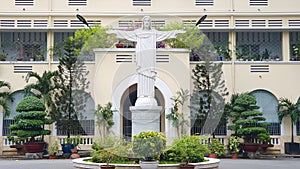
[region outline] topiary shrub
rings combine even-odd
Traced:
[[[41,136],[40,140],[43,141],[43,136],[51,134],[51,131],[49,130],[44,129],[44,125],[53,123],[53,121],[47,118],[46,119],[47,114],[45,111],[45,107],[43,103],[42,103],[40,99],[34,96],[27,96],[29,97],[25,97],[17,106],[16,109],[20,114],[17,115],[13,118],[17,121],[16,123],[9,126],[9,130],[10,129],[12,134],[17,136],[17,137],[25,139],[30,138],[30,141],[36,141],[35,137],[40,136]]]
[[[266,127],[271,124],[267,122],[265,122],[266,119],[261,112],[258,111],[259,107],[256,105],[256,101],[255,97],[249,94],[241,94],[234,102],[232,111],[229,115],[232,119],[233,125],[229,126],[229,130],[233,130],[235,132],[233,135],[243,138],[245,143],[253,143],[258,139],[261,134],[269,135],[269,132]]]

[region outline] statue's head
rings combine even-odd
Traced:
[[[142,28],[142,29],[147,30],[151,30],[151,17],[149,16],[145,16],[142,21],[143,21]]]

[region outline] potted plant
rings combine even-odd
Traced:
[[[0,61],[6,61],[6,57],[8,57],[4,54],[0,54]]]
[[[240,144],[237,138],[232,136],[231,136],[229,140],[228,149],[231,154],[232,154],[232,158],[234,159],[238,158],[237,153],[238,155],[239,149]]]
[[[100,165],[100,169],[114,169],[115,167],[116,166],[109,164],[112,162],[117,162],[124,161],[128,158],[127,157],[129,146],[129,144],[127,143],[122,139],[118,137],[108,136],[109,137],[99,139],[99,140],[94,141],[92,148],[94,150],[92,153],[92,161],[94,162],[101,163],[105,163],[105,165]]]
[[[13,118],[17,121],[16,123],[9,126],[9,130],[10,129],[12,134],[17,136],[18,137],[23,139],[26,138],[31,139],[27,142],[23,144],[25,151],[29,153],[36,153],[43,152],[45,146],[45,142],[43,141],[44,137],[44,135],[48,135],[52,132],[49,130],[44,129],[44,125],[49,125],[53,123],[53,121],[47,118],[46,119],[47,114],[45,111],[45,107],[41,100],[34,96],[26,96],[16,107],[16,111],[21,113],[17,115]],[[40,138],[36,139],[37,136],[40,136]]]
[[[224,144],[221,143],[217,138],[213,138],[211,142],[208,145],[208,147],[211,152],[210,157],[214,158],[218,158],[216,157],[223,155],[225,153],[225,149]]]
[[[278,106],[278,114],[279,122],[282,123],[283,118],[286,117],[290,117],[291,129],[291,142],[289,142],[285,143],[285,153],[288,154],[300,154],[300,152],[299,143],[295,143],[294,140],[294,133],[293,126],[296,125],[297,122],[299,118],[300,114],[299,106],[299,102],[293,103],[289,99],[285,98],[280,98]]]
[[[58,153],[59,149],[58,145],[58,141],[56,139],[53,144],[49,146],[48,145],[48,150],[49,158],[51,159],[55,159],[56,157],[56,153]]]
[[[158,167],[158,163],[157,158],[158,160],[161,153],[166,147],[166,137],[160,132],[148,131],[146,132],[141,132],[137,135],[134,135],[133,142],[133,151],[137,158],[143,159],[140,162],[141,168],[144,168],[144,165],[153,165],[153,169]]]
[[[182,138],[174,140],[174,141],[169,151],[169,156],[175,161],[183,163],[180,166],[181,169],[190,169],[194,168],[194,165],[189,164],[192,163],[203,162],[204,160],[204,155],[205,153],[209,153],[210,151],[205,144],[200,143],[204,143],[206,139],[204,137],[198,136],[183,136]]]
[[[260,107],[256,106],[256,101],[255,97],[247,93],[243,94],[242,94],[235,100],[232,112],[229,115],[232,119],[233,124],[229,126],[229,130],[235,131],[233,135],[241,138],[245,141],[241,145],[244,150],[244,151],[252,153],[256,152],[260,146],[260,145],[255,142],[258,138],[260,134],[265,133],[263,134],[268,134],[269,131],[265,128],[270,124],[264,120],[267,120],[264,118],[262,113],[256,110],[260,109],[258,108]]]

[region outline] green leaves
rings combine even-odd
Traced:
[[[41,100],[36,97],[32,96],[27,96],[29,97],[25,97],[16,107],[16,111],[21,112],[26,112],[35,110],[36,111],[45,111],[45,107],[43,103],[42,104]]]

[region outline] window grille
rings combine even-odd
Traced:
[[[68,27],[68,20],[54,20],[54,27]]]
[[[289,27],[296,27],[300,26],[300,20],[289,20],[288,23]]]
[[[165,21],[163,20],[156,20],[152,21],[152,26],[156,28],[164,28],[165,26]]]
[[[34,27],[47,27],[48,25],[48,21],[46,20],[34,20]]]
[[[151,6],[151,0],[133,0],[132,2],[133,6]]]
[[[120,20],[118,23],[118,27],[120,28],[127,29],[132,27],[133,25],[133,21],[131,20]]]
[[[238,27],[249,27],[249,20],[235,20],[235,26]]]
[[[18,6],[33,6],[34,4],[34,0],[15,0],[15,5]]]
[[[253,20],[251,21],[252,23],[252,27],[265,27],[266,25],[266,21],[264,20]]]
[[[86,6],[87,4],[87,0],[69,0],[68,3],[69,6]]]
[[[203,21],[200,25],[199,23],[199,27],[213,27],[213,20],[207,20]]]
[[[3,27],[14,27],[15,21],[13,20],[0,20],[0,26]]]
[[[282,60],[282,44],[281,46],[282,38],[282,33],[280,32],[237,32],[236,35],[236,49],[237,53],[241,54],[243,58],[238,58],[240,59],[257,61],[266,60]]]
[[[280,126],[278,119],[278,109],[277,111],[278,102],[277,98],[271,93],[265,90],[256,90],[249,93],[255,97],[257,102],[256,105],[260,107],[258,111],[262,112],[264,117],[266,118],[266,122],[270,122],[270,126],[266,127],[270,130],[270,134],[273,135],[278,135],[282,134],[279,132],[281,131]]]
[[[196,23],[196,20],[184,20],[182,21],[184,25],[184,27],[194,27]]]
[[[81,21],[77,20],[71,20],[70,23],[71,28],[72,27],[76,27],[80,28],[84,27],[84,25]]]
[[[73,121],[70,123],[78,123],[79,127],[77,128],[72,128],[72,130],[70,132],[71,135],[94,135],[94,122],[95,124],[94,120],[78,120],[80,121],[75,122],[77,121]],[[62,136],[66,136],[67,134],[67,130],[65,129],[61,129],[59,128],[60,124],[58,122],[57,127],[58,125],[57,134],[57,135]]]
[[[271,27],[282,27],[282,20],[268,20],[268,26]]]
[[[214,0],[196,0],[195,3],[196,6],[213,6],[214,4]]]
[[[249,3],[250,6],[268,6],[268,0],[250,0]]]
[[[17,27],[31,27],[31,20],[17,20]]]
[[[229,20],[215,20],[215,27],[229,27]]]

